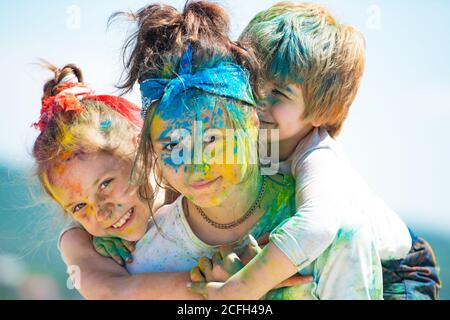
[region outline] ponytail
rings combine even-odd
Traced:
[[[215,66],[225,60],[229,60],[237,63],[250,71],[254,84],[259,72],[259,65],[253,52],[244,48],[237,42],[232,41],[229,37],[229,18],[224,8],[217,4],[210,1],[187,1],[182,12],[177,11],[174,7],[162,4],[152,4],[134,13],[119,12],[112,15],[110,21],[120,16],[126,16],[137,23],[138,30],[128,38],[123,48],[123,58],[125,70],[122,76],[122,81],[117,87],[125,92],[130,92],[136,81],[140,82],[149,77],[158,77],[171,78],[176,77],[179,61],[188,44],[193,47],[193,65],[195,69]]]

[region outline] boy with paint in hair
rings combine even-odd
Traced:
[[[327,299],[378,298],[371,292],[358,292],[358,283],[353,282],[351,273],[370,272],[370,266],[361,263],[361,271],[349,268],[363,251],[347,254],[339,239],[354,237],[360,225],[369,225],[371,237],[381,260],[383,273],[383,299],[436,299],[440,285],[435,257],[428,243],[414,235],[397,215],[380,199],[374,194],[350,165],[336,139],[341,130],[360,84],[365,64],[365,41],[361,33],[352,27],[338,23],[323,6],[312,4],[295,4],[284,2],[275,5],[257,15],[244,30],[239,41],[257,52],[264,71],[262,75],[265,98],[261,100],[259,116],[262,128],[279,130],[279,141],[269,141],[279,143],[280,170],[292,174],[296,179],[297,213],[271,233],[269,245],[263,250],[275,253],[266,256],[277,257],[276,252],[280,253],[275,269],[269,270],[270,260],[263,261],[256,256],[245,268],[233,253],[217,255],[209,262],[204,257],[199,264],[199,270],[209,284],[195,284],[193,288],[206,297],[223,298],[224,287],[232,287],[236,290],[255,292],[265,283],[282,279],[297,272],[313,275],[314,281],[310,289],[311,298]],[[226,281],[224,286],[212,281]],[[265,281],[251,281],[259,278]]]

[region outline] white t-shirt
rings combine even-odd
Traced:
[[[133,253],[133,262],[127,265],[127,270],[132,274],[147,272],[175,272],[186,271],[197,265],[199,259],[204,256],[211,256],[218,250],[218,246],[212,246],[207,244],[202,241],[194,234],[187,221],[182,208],[182,195],[174,203],[161,207],[155,214],[154,221],[150,222],[149,228],[146,234],[137,242],[135,251]]]
[[[366,218],[371,228],[375,245],[381,260],[388,260],[405,258],[411,247],[411,238],[407,227],[397,214],[393,211],[379,198],[372,191],[352,167],[343,152],[339,143],[328,135],[327,130],[316,128],[301,141],[294,152],[287,161],[280,162],[280,171],[291,172],[296,181],[296,193],[297,213],[271,234],[271,239],[290,259],[300,270],[319,257],[333,242],[345,224]]]

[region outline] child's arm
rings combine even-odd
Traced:
[[[249,263],[232,276],[224,283],[215,282],[203,283],[191,283],[191,290],[196,293],[201,294],[204,298],[212,300],[254,300],[261,299],[266,293],[280,285],[284,281],[289,278],[297,272],[297,270],[290,260],[273,244],[269,243],[266,247],[261,250]],[[286,286],[308,282],[311,278],[305,277],[293,284],[286,283]]]
[[[342,204],[342,199],[348,199],[348,196],[341,196],[345,190],[340,183],[345,183],[345,179],[340,177],[341,170],[337,164],[335,155],[329,150],[315,150],[304,161],[295,163],[293,169],[296,180],[296,199],[298,208],[295,215],[286,220],[271,233],[269,245],[261,252],[244,268],[237,273],[222,285],[210,285],[212,294],[217,298],[258,299],[279,283],[285,280],[318,258],[331,244],[338,233],[341,222],[341,213],[346,204]],[[234,296],[235,292],[239,296]]]
[[[199,260],[198,265],[191,270],[191,279],[194,283],[190,285],[192,291],[199,294],[208,299],[234,299],[243,298],[247,299],[254,298],[249,296],[247,291],[243,294],[246,296],[227,296],[225,292],[226,286],[222,290],[223,283],[240,270],[262,251],[261,247],[265,247],[268,241],[265,236],[259,240],[259,244],[252,236],[249,236],[250,243],[246,247],[244,251],[239,254],[233,252],[233,248],[229,246],[222,246],[219,251],[215,253],[211,260],[207,257],[203,257]],[[304,284],[312,281],[312,277],[295,275],[277,285],[270,290]]]
[[[350,209],[349,202],[350,196],[348,192],[346,177],[342,174],[342,169],[335,154],[330,149],[320,149],[312,151],[305,159],[294,159],[292,166],[292,173],[296,182],[295,192],[297,211],[291,218],[286,220],[271,233],[270,240],[294,263],[298,270],[302,269],[320,256],[333,242],[341,226],[343,214]]]
[[[73,229],[68,231],[62,236],[60,245],[63,258],[65,262],[68,266],[77,266],[80,271],[78,284],[80,285],[79,291],[86,299],[200,299],[200,297],[187,289],[186,284],[190,281],[188,272],[170,273],[146,273],[131,275],[122,267],[109,258],[102,257],[95,251],[91,242],[91,237],[86,231],[79,229]],[[77,277],[77,273],[72,276]]]

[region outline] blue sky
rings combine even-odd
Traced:
[[[364,33],[367,43],[367,65],[364,80],[340,139],[353,164],[376,192],[408,221],[450,231],[450,87],[450,42],[447,37],[450,26],[450,2],[444,0],[420,1],[360,1],[316,1],[328,6],[339,21],[356,26]],[[0,1],[1,76],[0,83],[2,97],[0,123],[0,162],[12,167],[27,167],[31,166],[30,151],[36,132],[29,126],[38,119],[42,84],[51,74],[33,64],[39,58],[44,58],[57,65],[74,62],[83,68],[87,81],[97,92],[112,93],[121,71],[120,48],[130,27],[125,23],[119,23],[106,30],[106,22],[109,15],[116,10],[136,10],[150,2],[141,0],[101,0],[41,1]],[[220,1],[229,11],[232,22],[232,34],[235,39],[254,14],[277,2],[267,0],[227,1]],[[139,95],[136,89],[128,98],[139,104]],[[181,8],[185,1],[163,1]]]

